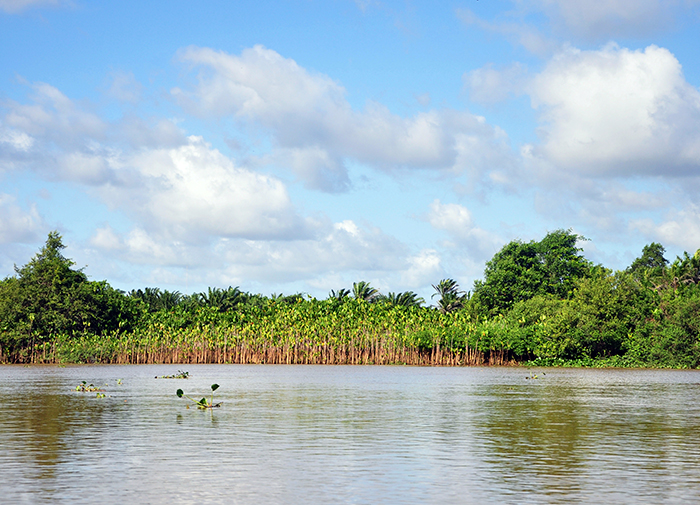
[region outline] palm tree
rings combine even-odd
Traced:
[[[334,299],[339,301],[343,301],[345,299],[349,296],[351,292],[347,289],[343,288],[337,291],[333,290],[330,291],[329,296],[330,299]]]
[[[233,288],[230,285],[227,289],[215,288],[208,288],[208,291],[200,293],[197,296],[200,305],[216,308],[220,311],[223,312],[233,309],[239,304],[245,302],[247,298],[247,294],[243,292],[237,287]]]
[[[437,308],[443,313],[447,313],[452,312],[461,308],[464,306],[465,292],[459,290],[459,287],[456,281],[452,279],[443,279],[436,285],[432,285],[436,291],[431,298],[438,296],[440,297],[437,303]]]
[[[387,295],[382,298],[385,302],[392,305],[410,307],[418,307],[426,301],[423,298],[418,296],[417,294],[411,291],[396,293],[391,292]]]
[[[128,293],[130,297],[142,300],[146,305],[149,312],[156,312],[161,309],[161,304],[160,300],[161,296],[161,292],[159,288],[146,287],[144,290],[139,289],[137,290],[132,290]]]
[[[173,292],[165,290],[160,293],[159,302],[161,309],[171,310],[175,308],[182,300],[182,294],[178,291]]]
[[[361,282],[353,283],[353,297],[357,300],[363,300],[369,302],[374,302],[381,296],[378,290],[370,286],[370,283],[363,281],[359,281]]]

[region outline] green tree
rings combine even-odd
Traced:
[[[248,297],[247,294],[240,290],[238,286],[234,288],[230,286],[226,289],[216,288],[208,288],[208,292],[203,292],[198,294],[199,305],[217,309],[221,312],[224,312],[235,309],[240,303],[245,303]]]
[[[548,233],[540,242],[532,241],[525,243],[521,241],[512,241],[504,246],[486,265],[483,281],[476,281],[474,287],[474,297],[477,304],[492,314],[507,312],[516,302],[529,299],[537,295],[550,294],[562,299],[566,298],[570,295],[577,280],[590,275],[592,270],[592,264],[581,255],[582,249],[577,247],[577,243],[585,238],[568,230],[559,230]]]
[[[647,272],[651,275],[659,276],[668,263],[668,260],[664,257],[665,249],[661,244],[654,242],[645,246],[644,246],[641,257],[635,259],[632,264],[628,267],[627,271],[638,276]]]
[[[337,291],[333,290],[330,291],[329,295],[329,299],[332,299],[338,301],[343,301],[347,298],[348,298],[351,293],[348,289],[343,288]]]
[[[437,307],[442,313],[452,312],[463,307],[465,299],[464,292],[459,290],[459,287],[456,281],[452,279],[443,279],[436,285],[432,285],[436,291],[431,298],[438,296]]]
[[[380,299],[385,303],[391,305],[409,307],[420,307],[425,301],[422,297],[418,297],[418,295],[412,291],[408,291],[406,292],[396,293],[390,292]]]
[[[652,290],[646,289],[627,272],[613,272],[601,270],[591,277],[581,279],[577,282],[571,298],[567,300],[560,313],[553,321],[552,333],[555,339],[572,342],[568,355],[560,356],[568,358],[588,357],[592,358],[618,355],[624,352],[626,340],[651,317],[654,309],[658,302],[658,297]]]
[[[654,288],[658,291],[665,291],[669,290],[682,292],[687,287],[696,285],[700,283],[700,249],[698,249],[692,257],[685,251],[682,257],[677,257],[675,261],[670,265],[663,269],[662,273],[653,280],[654,284]]]
[[[128,301],[122,292],[112,288],[105,281],[99,282],[90,281],[81,269],[73,269],[74,262],[63,256],[62,251],[65,247],[58,232],[54,231],[49,233],[46,243],[32,259],[21,268],[15,267],[16,276],[4,279],[0,285],[0,344],[3,348],[2,354],[9,355],[13,361],[27,359],[22,353],[55,335],[70,335],[81,333],[101,334],[105,332],[129,327],[136,319],[139,313],[137,305]]]
[[[357,300],[363,300],[367,302],[374,302],[378,300],[381,295],[378,290],[372,287],[369,282],[362,281],[353,283],[353,297]]]

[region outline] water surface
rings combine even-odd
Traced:
[[[205,503],[274,504],[421,504],[636,503],[700,503],[700,371],[678,371],[555,369],[378,367],[372,366],[141,365],[137,366],[0,367],[0,500],[4,503],[109,504],[136,503],[167,504]],[[225,403],[213,412],[186,408],[186,401],[175,396],[177,387],[199,399],[214,382],[221,384],[215,399]],[[106,398],[74,390],[82,380],[104,387]],[[158,375],[174,374],[180,368],[190,373],[190,380],[154,379]]]

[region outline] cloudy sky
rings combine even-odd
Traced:
[[[625,268],[652,240],[664,244],[669,259],[700,247],[700,0],[473,0],[461,1],[385,0],[179,1],[0,0],[0,278],[14,274],[13,265],[26,263],[54,229],[63,234],[67,255],[91,277],[125,290],[152,286],[189,293],[228,285],[263,294],[304,292],[323,299],[331,289],[350,288],[353,281],[366,280],[383,292],[413,290],[428,299],[439,279],[453,277],[467,290],[483,274],[484,264],[510,239],[539,240],[549,231],[568,228],[590,239],[583,244],[587,258],[615,269]]]

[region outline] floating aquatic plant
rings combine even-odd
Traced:
[[[88,385],[86,381],[82,381],[75,389],[76,391],[85,392],[96,392],[103,391],[103,390],[93,384],[92,383]]]
[[[189,378],[189,372],[185,371],[178,370],[178,374],[168,375],[156,376],[156,378],[167,379],[185,379]]]
[[[197,408],[202,409],[207,409],[216,408],[221,406],[222,402],[216,403],[213,402],[214,392],[219,388],[219,384],[212,384],[211,387],[212,393],[211,400],[207,401],[206,396],[197,401],[190,397],[184,394],[183,389],[178,389],[175,394],[180,398],[184,397],[190,400],[196,404]]]

